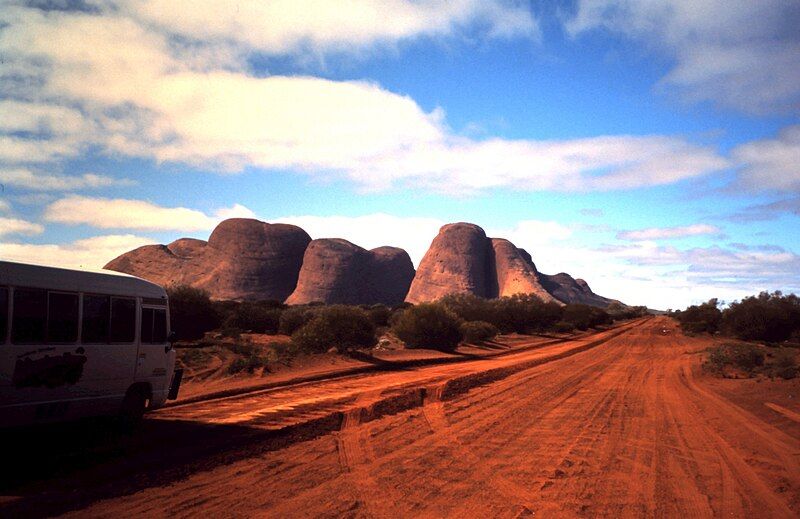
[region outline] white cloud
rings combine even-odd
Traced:
[[[399,217],[381,213],[376,213],[357,217],[337,216],[290,216],[270,220],[271,223],[287,223],[299,226],[308,232],[313,239],[324,238],[343,238],[366,249],[371,249],[382,246],[391,246],[403,248],[410,256],[414,264],[417,266],[444,222],[435,218],[413,217]]]
[[[755,141],[738,146],[733,151],[733,156],[739,164],[743,166],[738,175],[738,185],[750,191],[800,192],[800,126],[791,126],[782,130],[778,138]]]
[[[454,0],[446,2],[427,0],[349,0],[333,2],[326,0],[275,0],[268,2],[241,2],[234,0],[147,0],[143,2],[122,2],[134,15],[167,31],[197,40],[232,41],[269,54],[294,54],[309,51],[319,53],[337,52],[351,54],[377,44],[389,44],[420,37],[440,37],[455,36],[474,28],[487,37],[538,36],[538,27],[527,5],[508,1],[486,0]]]
[[[72,225],[85,224],[96,228],[113,229],[164,230],[177,230],[187,232],[213,229],[222,219],[234,217],[252,217],[253,213],[245,207],[237,204],[230,208],[222,208],[211,217],[200,211],[183,207],[162,207],[143,200],[96,198],[80,196],[70,196],[57,200],[46,207],[43,218],[48,221]]]
[[[797,112],[800,105],[800,33],[796,30],[800,22],[800,4],[783,0],[767,0],[756,2],[748,0],[702,0],[689,2],[681,0],[580,0],[575,17],[567,22],[567,28],[572,34],[603,28],[646,42],[656,49],[664,51],[675,59],[674,68],[661,80],[665,86],[674,88],[691,101],[711,100],[723,105],[754,113],[790,111]]]
[[[293,22],[298,13],[282,4],[271,4],[286,15],[261,18],[209,3],[195,9],[180,10],[175,4],[154,2],[134,12],[124,7],[101,14],[50,12],[15,7],[0,15],[9,25],[0,31],[0,49],[12,64],[32,76],[11,94],[32,101],[14,101],[23,114],[8,127],[62,127],[59,134],[30,139],[7,136],[6,163],[56,160],[77,154],[90,144],[110,152],[194,165],[202,168],[238,171],[247,166],[271,170],[291,170],[322,179],[347,179],[365,191],[407,186],[460,194],[501,187],[529,190],[580,191],[626,189],[671,183],[727,168],[729,162],[707,147],[694,145],[679,136],[609,136],[559,141],[472,139],[454,134],[446,125],[442,109],[424,110],[414,100],[363,81],[334,81],[312,77],[250,76],[239,51],[207,53],[209,41],[200,41],[189,50],[175,45],[168,33],[172,31],[202,39],[205,32],[237,42],[237,38],[275,38],[288,42],[274,46],[275,52],[286,52],[308,37],[289,38],[279,27],[300,27],[286,31],[319,34],[326,41],[383,41],[383,37],[351,30],[320,15],[319,19],[302,10],[305,25]],[[489,32],[509,33],[515,25],[510,20],[523,8],[468,0],[446,4],[395,0],[386,4],[397,23],[412,23],[392,39],[415,34],[439,34],[472,21],[492,28]],[[146,12],[162,13],[159,30],[140,21]],[[263,23],[278,27],[261,35],[237,29]],[[337,7],[343,14],[362,6],[355,1]],[[350,20],[361,27],[372,27],[369,16]],[[368,30],[384,34],[392,24],[385,24]],[[84,122],[69,124],[78,113]],[[199,53],[202,59],[186,59],[193,52]],[[428,23],[438,27],[426,33]],[[251,47],[268,43],[248,42]]]
[[[11,207],[10,203],[4,200],[0,200],[0,213],[6,213],[11,211]]]
[[[39,224],[19,219],[13,218],[0,217],[0,236],[3,236],[11,234],[28,235],[33,235],[40,234],[44,231],[44,227]]]
[[[682,238],[686,237],[706,235],[717,235],[721,233],[721,229],[715,226],[706,224],[694,224],[694,225],[671,227],[658,227],[635,230],[623,231],[617,234],[618,239],[634,241],[656,240]]]
[[[17,187],[33,191],[68,191],[116,186],[129,186],[135,183],[129,179],[117,179],[109,176],[90,173],[79,175],[50,174],[35,172],[27,168],[14,168],[12,169],[0,169],[0,184]]]
[[[130,234],[123,235],[101,235],[64,244],[35,244],[0,242],[0,249],[3,259],[14,261],[72,268],[101,268],[110,260],[128,251],[141,246],[155,243],[152,239]]]

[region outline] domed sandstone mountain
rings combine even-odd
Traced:
[[[287,304],[305,304],[313,302],[320,302],[328,304],[381,304],[394,305],[402,302],[414,275],[413,265],[408,255],[404,250],[392,247],[382,247],[369,251],[342,239],[318,239],[312,241],[306,249],[296,288],[286,301]]]
[[[134,275],[167,286],[173,284],[187,284],[207,290],[216,299],[264,300],[269,299],[282,301],[291,294],[296,285],[305,250],[312,239],[301,227],[285,224],[270,224],[253,219],[235,218],[223,221],[215,228],[207,242],[186,238],[177,240],[166,246],[154,245],[141,247],[120,256],[108,263],[104,268]]]

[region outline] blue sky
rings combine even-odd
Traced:
[[[124,251],[148,243],[166,243],[182,236],[205,238],[221,219],[237,215],[300,224],[314,237],[344,237],[364,247],[401,245],[417,263],[442,223],[470,221],[529,250],[542,272],[566,271],[587,280],[597,293],[659,308],[679,307],[716,297],[729,301],[766,289],[800,293],[800,35],[800,6],[795,2],[608,0],[563,2],[359,0],[349,2],[105,1],[50,0],[25,2],[3,1],[0,15],[0,258],[97,268]]]

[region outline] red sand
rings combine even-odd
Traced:
[[[380,517],[621,517],[796,517],[800,512],[800,432],[791,419],[763,404],[767,401],[798,414],[796,382],[723,381],[703,375],[698,365],[710,340],[684,337],[668,318],[654,318],[603,336],[558,344],[494,359],[366,375],[166,409],[147,420],[139,434],[122,446],[125,456],[70,471],[67,479],[31,482],[15,490],[15,496],[0,513],[9,515],[27,512],[52,514],[73,511],[76,516],[147,516]]]

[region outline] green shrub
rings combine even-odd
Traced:
[[[685,310],[675,314],[675,318],[679,321],[681,327],[685,332],[692,333],[714,333],[719,329],[719,325],[722,319],[722,312],[718,309],[718,299],[712,299],[698,306],[694,305],[689,307]]]
[[[357,307],[341,305],[332,305],[315,310],[311,319],[292,334],[292,341],[301,351],[310,352],[326,352],[330,347],[345,348],[356,348],[372,346],[376,341],[374,325],[365,311]]]
[[[370,319],[375,326],[388,326],[390,318],[392,314],[392,310],[385,305],[379,304],[370,307],[366,310],[368,314]]]
[[[257,333],[275,334],[278,332],[282,311],[281,309],[273,306],[260,303],[244,302],[236,307],[223,323],[223,327],[227,329],[235,329]]]
[[[279,333],[285,335],[291,335],[297,330],[311,320],[314,314],[314,310],[307,306],[294,306],[283,311],[279,320]]]
[[[235,374],[244,371],[246,371],[251,374],[255,372],[255,370],[265,367],[271,360],[270,356],[260,354],[255,350],[251,350],[246,356],[238,357],[232,361],[227,370],[229,374]]]
[[[722,314],[722,327],[725,332],[743,340],[756,340],[770,342],[781,342],[789,339],[800,326],[800,299],[793,295],[783,296],[779,291],[772,294],[763,292],[757,296],[752,296],[731,304]]]
[[[586,330],[591,327],[594,327],[605,324],[610,324],[612,320],[609,314],[603,309],[582,304],[567,304],[563,309],[562,320],[567,323],[580,330]]]
[[[792,379],[798,376],[798,371],[799,371],[795,352],[790,349],[781,349],[775,354],[775,358],[770,368],[769,375],[773,377],[779,377],[785,379]]]
[[[741,370],[751,374],[757,369],[764,365],[765,355],[763,351],[757,346],[749,344],[733,343],[729,344],[724,344],[710,349],[706,363],[706,367],[711,371],[717,373],[723,373],[726,367],[730,367]]]
[[[560,321],[553,326],[553,331],[557,333],[567,333],[572,332],[575,328],[573,324],[564,321]]]
[[[202,338],[205,332],[216,329],[220,323],[219,317],[207,291],[186,285],[174,285],[167,288],[167,292],[169,300],[171,327],[179,340],[196,340]]]
[[[461,323],[460,330],[466,342],[483,342],[494,338],[499,332],[497,328],[490,323],[483,321],[469,321]]]
[[[450,351],[456,348],[463,338],[460,328],[461,321],[458,316],[443,305],[438,303],[423,303],[407,309],[398,317],[392,328],[395,335],[403,341],[411,348],[430,348]]]

